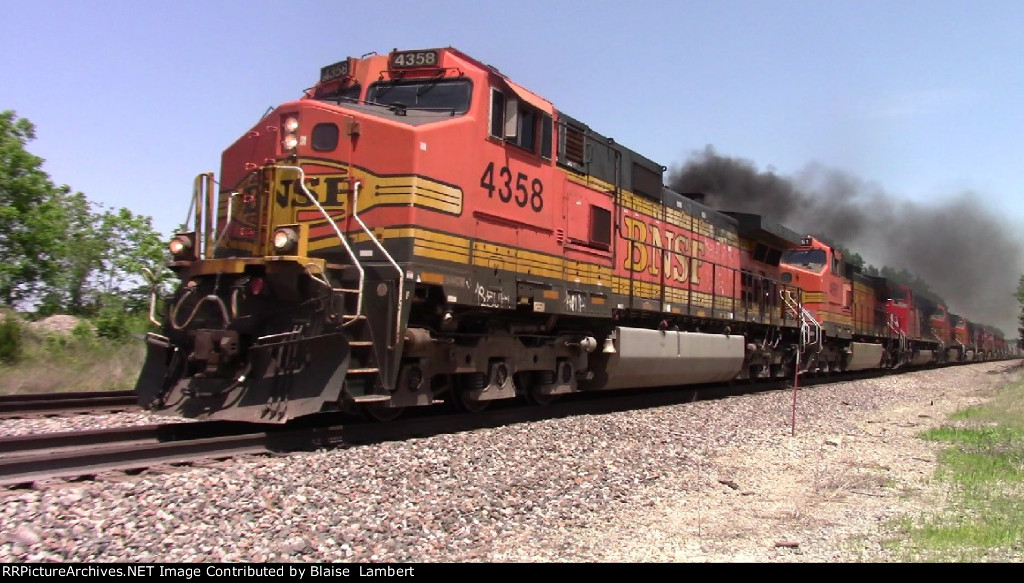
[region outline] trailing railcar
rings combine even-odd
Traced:
[[[975,360],[976,346],[975,346],[971,323],[965,318],[957,314],[949,314],[950,320],[952,327],[952,337],[951,354],[956,357],[951,356],[951,361],[958,362],[963,362]]]
[[[890,327],[898,338],[900,358],[894,360],[896,366],[907,364],[918,366],[926,364],[947,362],[945,347],[948,342],[948,327],[943,306],[937,305],[926,297],[917,294],[907,285],[889,283],[889,298],[885,303]]]
[[[876,321],[881,317],[877,313],[881,305],[872,283],[857,282],[858,293],[855,297],[853,275],[846,272],[850,265],[843,261],[842,252],[813,237],[808,236],[803,238],[799,247],[786,251],[781,258],[782,281],[803,289],[803,300],[800,308],[801,320],[806,336],[802,344],[807,345],[803,360],[805,369],[824,372],[880,368],[887,352],[887,344],[892,342],[888,330],[875,330]],[[874,336],[881,332],[885,337]],[[855,312],[858,320],[855,327]]]

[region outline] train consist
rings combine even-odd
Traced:
[[[316,86],[270,112],[223,152],[219,183],[210,172],[196,177],[187,231],[175,236],[169,247],[180,286],[150,312],[162,332],[147,335],[148,355],[136,389],[142,406],[171,415],[278,423],[320,411],[357,410],[384,421],[411,407],[448,402],[477,413],[493,401],[520,397],[541,405],[567,393],[792,376],[796,371],[832,372],[997,358],[1007,351],[999,330],[947,313],[903,286],[856,272],[835,248],[756,215],[718,212],[664,186],[664,167],[600,134],[499,72],[452,47],[349,58],[322,68]]]

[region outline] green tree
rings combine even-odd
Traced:
[[[166,280],[170,273],[162,266],[165,262],[165,251],[162,239],[152,227],[150,218],[133,214],[129,209],[122,208],[115,211],[97,209],[80,193],[66,196],[65,238],[59,261],[61,268],[58,275],[50,281],[40,311],[46,313],[57,312],[93,316],[107,308],[133,313],[148,309],[150,282],[143,276],[145,269],[156,275],[160,281]]]
[[[77,315],[88,314],[95,304],[90,288],[90,276],[102,255],[104,244],[95,227],[96,217],[92,211],[92,205],[80,191],[73,194],[66,187],[62,193],[64,214],[61,218],[61,230],[64,236],[61,240],[56,261],[60,268],[46,282],[45,290],[38,310],[41,314],[68,313]]]
[[[50,178],[41,168],[43,160],[27,152],[26,144],[35,137],[35,128],[28,120],[17,118],[13,111],[0,112],[0,304],[32,303],[42,314],[65,313],[94,316],[104,308],[130,313],[148,309],[150,284],[142,274],[147,270],[157,276],[157,284],[169,280],[162,237],[153,230],[150,218],[136,215],[126,208],[110,211],[92,203],[80,192],[72,192],[68,186],[55,187]]]
[[[157,277],[156,286],[168,281],[172,273],[165,268],[167,253],[164,238],[153,229],[151,217],[136,215],[124,207],[114,211],[106,211],[98,217],[97,231],[103,242],[102,253],[95,273],[94,284],[95,290],[102,298],[115,296],[123,301],[124,308],[129,312],[136,312],[148,307],[148,302],[151,284],[144,275],[145,270]]]
[[[25,150],[28,142],[35,139],[35,127],[29,120],[18,117],[13,110],[0,112],[0,302],[9,307],[37,295],[46,280],[56,272],[62,232],[61,190],[54,187],[49,177],[42,169],[43,160]]]

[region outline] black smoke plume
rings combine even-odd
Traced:
[[[877,185],[813,163],[792,177],[780,176],[771,169],[760,171],[751,161],[722,156],[709,146],[669,172],[669,187],[678,192],[704,194],[704,203],[720,211],[734,211],[761,214],[800,233],[824,233],[834,242],[862,256],[869,265],[905,269],[927,282],[933,291],[946,299],[950,311],[973,321],[998,327],[1008,339],[1017,337],[1017,315],[1020,309],[1015,293],[1024,265],[1024,241],[1005,219],[994,213],[975,192],[966,191],[926,204],[900,200]]]

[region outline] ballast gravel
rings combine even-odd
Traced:
[[[794,395],[792,389],[643,410],[563,418],[404,441],[270,457],[235,459],[207,467],[182,467],[156,473],[53,485],[29,490],[0,490],[0,562],[94,561],[165,562],[847,562],[894,560],[886,543],[898,518],[942,509],[946,493],[933,477],[939,445],[915,437],[923,430],[940,425],[951,412],[984,402],[1001,387],[1024,377],[1020,360],[984,363],[803,388]],[[0,420],[0,436],[167,421],[144,414]],[[1020,550],[1011,551],[1003,560],[1021,561]]]

